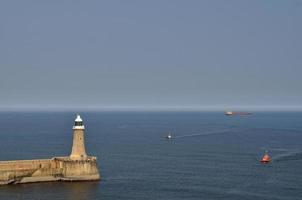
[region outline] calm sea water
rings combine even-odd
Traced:
[[[86,128],[86,149],[88,154],[97,156],[102,178],[101,182],[47,183],[40,183],[4,186],[0,187],[0,199],[79,200],[110,199],[207,199],[229,199],[233,200],[252,199],[280,199],[285,200],[302,199],[302,113],[278,112],[267,113],[259,112],[249,116],[241,117],[237,116],[229,117],[217,112],[122,112],[81,112]],[[72,134],[72,127],[75,113],[65,112],[0,112],[0,160],[33,159],[69,155],[71,150]],[[265,150],[269,150],[273,160],[271,164],[263,165],[258,162]],[[176,138],[168,141],[162,137],[170,130]]]

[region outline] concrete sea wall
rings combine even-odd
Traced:
[[[7,184],[29,183],[32,182],[55,181],[89,181],[100,180],[100,176],[97,164],[96,157],[88,157],[82,160],[72,160],[68,157],[56,157],[51,159],[31,160],[4,161],[0,161],[0,185]]]

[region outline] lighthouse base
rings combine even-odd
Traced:
[[[12,184],[27,183],[39,182],[60,181],[96,181],[100,180],[100,175],[98,169],[96,157],[92,157],[88,156],[85,160],[72,160],[68,157],[56,157],[51,159],[33,160],[2,161],[0,161],[0,185]]]

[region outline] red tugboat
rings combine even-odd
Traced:
[[[271,161],[270,155],[269,157],[267,150],[264,155],[260,161],[261,163],[266,164],[270,163]]]

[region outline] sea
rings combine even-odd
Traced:
[[[7,200],[109,200],[128,199],[161,200],[196,199],[215,200],[219,199],[236,200],[302,200],[302,112],[255,112],[251,115],[245,116],[225,116],[223,112],[117,112],[96,112],[80,112],[86,128],[85,136],[87,153],[92,156],[97,156],[99,169],[101,174],[101,182],[51,182],[0,186],[0,200]],[[69,155],[71,151],[72,139],[72,128],[77,112],[13,112],[0,112],[0,160],[38,159]],[[268,164],[263,164],[259,162],[266,150],[273,160]],[[171,141],[165,138],[169,131],[172,135]]]

